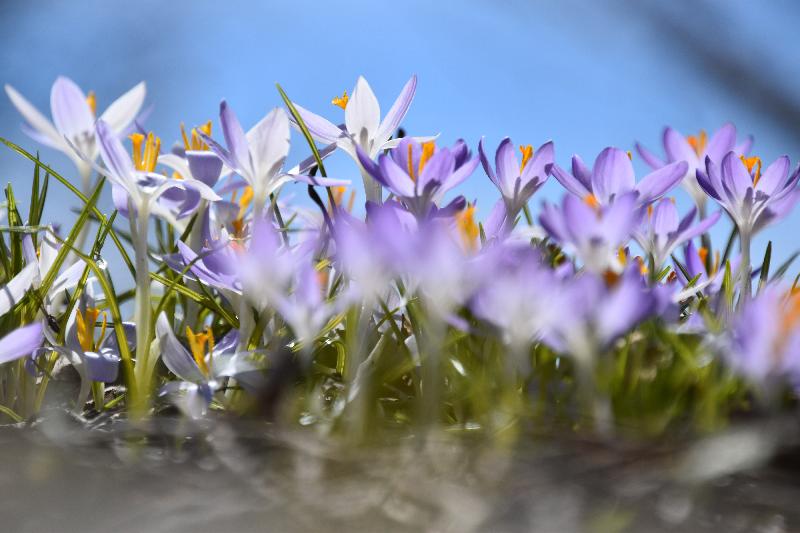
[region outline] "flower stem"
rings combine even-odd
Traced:
[[[151,323],[150,283],[148,261],[148,244],[149,212],[146,206],[140,206],[135,216],[131,215],[131,232],[134,244],[136,289],[135,297],[136,351],[136,379],[139,398],[133,398],[134,411],[135,415],[143,416],[146,411],[150,388],[150,384],[146,382],[150,347]]]
[[[750,260],[751,234],[746,230],[740,230],[740,246],[741,250],[740,273],[740,295],[738,303],[739,310],[743,308],[751,297]]]

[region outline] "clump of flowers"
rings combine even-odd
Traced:
[[[364,77],[331,103],[345,118],[340,126],[292,102],[279,87],[283,101],[246,133],[228,102],[220,103],[219,122],[175,128],[175,139],[144,130],[144,83],[135,87],[97,116],[94,93],[87,95],[65,77],[53,84],[52,123],[8,84],[5,89],[33,140],[67,153],[76,165],[78,186],[25,149],[3,139],[3,143],[35,163],[26,219],[10,184],[6,189],[5,225],[0,232],[0,416],[10,423],[37,415],[59,368],[71,365],[80,384],[72,409],[86,416],[114,409],[140,420],[174,407],[194,419],[225,413],[294,420],[328,431],[344,428],[359,435],[372,428],[429,426],[497,430],[526,421],[564,421],[572,427],[632,427],[657,433],[686,420],[713,427],[772,392],[769,405],[794,402],[800,381],[800,307],[797,288],[783,280],[791,261],[770,272],[772,245],[754,270],[751,237],[792,210],[799,199],[798,173],[784,156],[768,166],[748,154],[752,140],[738,144],[732,124],[712,135],[684,136],[669,127],[664,133],[665,161],[638,144],[636,149],[653,171],[637,182],[630,152],[612,146],[601,151],[591,169],[575,154],[569,171],[559,166],[553,141],[518,148],[506,137],[492,154],[480,138],[475,156],[467,139],[448,144],[430,136],[407,136],[400,128],[418,86],[414,75],[382,119],[378,101]],[[81,214],[67,233],[41,221],[47,190],[56,180],[73,192]],[[328,176],[324,161],[338,151],[349,155],[363,184],[363,204],[349,180]],[[489,179],[500,194],[469,202],[458,190],[466,180]],[[551,175],[565,190],[562,201],[532,208],[533,197]],[[106,260],[113,251],[135,288],[120,292]],[[715,246],[707,232],[727,215],[733,232],[727,245]],[[682,214],[672,194],[682,184],[696,205]],[[96,200],[110,184],[115,209],[102,213]],[[307,149],[304,160],[288,164],[291,142]],[[722,210],[707,214],[709,197]]]

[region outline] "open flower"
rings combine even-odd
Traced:
[[[761,158],[740,156],[730,151],[722,160],[721,164],[716,163],[709,157],[705,158],[706,171],[697,170],[697,180],[702,189],[726,210],[741,233],[752,235],[769,224],[785,216],[800,198],[797,187],[800,171],[800,166],[790,174],[790,162],[787,156],[780,157],[762,171]]]
[[[362,161],[357,154],[356,147],[360,148],[372,160],[383,150],[397,146],[401,139],[389,139],[400,125],[410,106],[416,89],[417,79],[414,74],[408,81],[381,122],[380,117],[380,107],[376,97],[366,80],[360,76],[351,95],[344,93],[342,97],[333,99],[332,103],[345,111],[344,127],[336,125],[294,103],[294,105],[313,137],[322,142],[332,144],[345,151],[357,162]],[[381,202],[381,187],[379,182],[374,181],[369,173],[362,172],[366,194],[368,201]],[[416,137],[416,142],[424,142],[432,139],[432,137]]]
[[[702,213],[706,200],[706,195],[698,183],[696,177],[696,170],[705,168],[705,158],[709,157],[714,163],[719,164],[728,152],[733,151],[738,155],[746,155],[752,144],[752,136],[737,144],[735,125],[727,123],[717,130],[709,139],[705,131],[701,131],[696,135],[684,136],[676,130],[670,127],[665,128],[663,135],[663,144],[666,156],[665,162],[640,144],[636,142],[636,149],[644,161],[654,170],[658,170],[671,163],[685,161],[688,165],[685,179],[681,182],[691,196]]]
[[[361,148],[357,147],[359,159],[366,172],[400,199],[420,219],[428,216],[432,207],[439,203],[445,194],[470,176],[478,164],[478,159],[471,157],[465,143],[459,139],[451,148],[437,148],[432,140],[421,144],[412,138],[403,138],[396,147],[390,150],[388,155],[382,153],[376,165]],[[458,201],[463,204],[463,199]]]
[[[294,180],[312,185],[329,186],[338,186],[345,185],[350,182],[334,179],[287,173],[283,171],[283,166],[289,151],[290,130],[288,116],[282,108],[276,108],[271,111],[249,131],[245,133],[237,117],[224,99],[220,105],[220,121],[225,139],[226,147],[222,146],[203,132],[199,132],[200,137],[221,159],[230,168],[243,177],[248,184],[253,189],[255,214],[260,217],[269,196],[285,183]]]
[[[552,174],[568,191],[589,203],[609,204],[616,197],[632,192],[637,192],[637,205],[646,205],[660,198],[681,181],[689,168],[684,160],[668,164],[644,177],[641,181],[637,183],[629,154],[617,148],[609,147],[603,150],[595,160],[594,167],[590,170],[576,154],[572,159],[572,174],[566,171],[556,164],[552,165]]]
[[[581,200],[571,195],[566,195],[560,209],[547,203],[543,206],[539,221],[548,234],[559,243],[571,247],[587,269],[601,274],[607,270],[620,271],[624,265],[620,258],[619,250],[628,242],[634,230],[641,219],[641,211],[635,208],[638,196],[637,192],[630,192],[619,195],[611,205],[599,205]]]
[[[239,332],[233,329],[217,343],[210,328],[196,334],[187,326],[186,335],[190,348],[189,350],[177,339],[165,314],[161,312],[156,323],[156,332],[161,348],[162,360],[167,367],[181,381],[171,381],[164,385],[160,392],[160,396],[168,396],[188,417],[199,418],[206,413],[215,393],[223,387],[225,378],[257,373],[261,368],[255,363],[252,354],[236,352],[236,348],[239,341]],[[246,384],[251,381],[243,378],[242,383]]]
[[[96,112],[96,97],[92,91],[87,95],[69,78],[61,76],[56,79],[51,91],[51,104],[52,122],[42,115],[38,110],[10,85],[5,86],[6,92],[11,101],[26,121],[24,131],[34,139],[43,144],[61,151],[73,160],[82,178],[84,192],[88,192],[89,180],[92,168],[92,164],[100,153],[95,134],[95,122],[99,119],[107,124],[110,131],[117,137],[124,135],[139,113],[146,95],[146,88],[143,81],[115,100],[98,118]],[[82,155],[75,154],[74,146]]]
[[[554,160],[554,150],[552,142],[547,142],[535,150],[531,145],[521,146],[522,158],[521,163],[516,157],[511,139],[506,137],[498,146],[495,156],[495,170],[490,163],[483,146],[483,138],[479,143],[480,160],[488,177],[501,193],[504,206],[504,214],[507,225],[511,224],[530,198],[548,179]]]
[[[662,199],[653,207],[648,205],[647,212],[639,229],[634,232],[634,237],[647,254],[652,256],[656,270],[659,270],[669,257],[673,250],[684,243],[705,232],[718,221],[721,212],[717,211],[709,217],[692,226],[697,211],[694,207],[680,220],[674,201],[670,199]]]

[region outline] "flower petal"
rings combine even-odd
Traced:
[[[417,83],[417,79],[416,75],[412,75],[410,79],[405,84],[397,98],[387,113],[380,125],[375,135],[375,144],[382,144],[391,137],[395,130],[399,127],[409,108],[413,100]]]
[[[609,147],[601,152],[595,162],[592,174],[592,187],[599,200],[604,203],[608,202],[613,196],[619,195],[633,190],[635,186],[635,176],[631,161],[626,152],[617,148]]]
[[[237,171],[243,172],[246,179],[251,179],[252,169],[247,139],[244,131],[237,117],[224,99],[220,105],[220,120],[228,151]]]
[[[39,275],[37,263],[31,263],[26,266],[4,286],[0,288],[0,316],[6,313],[23,298],[26,292],[33,282],[37,275]]]
[[[181,379],[191,382],[200,382],[205,380],[205,377],[189,352],[178,340],[173,332],[165,313],[162,312],[159,316],[156,323],[156,335],[158,339],[161,347],[162,359],[168,369]]]
[[[268,182],[279,173],[289,152],[290,127],[287,113],[281,108],[274,108],[247,133],[247,142],[249,146],[256,179],[259,183],[255,184],[264,189],[268,186]]]
[[[122,135],[136,118],[144,102],[146,94],[146,87],[145,82],[141,82],[114,101],[101,115],[100,119],[106,122],[117,135]]]
[[[44,339],[43,330],[43,326],[41,322],[37,322],[32,324],[18,328],[7,335],[0,339],[0,363],[4,363],[15,360],[28,355],[41,346]]]
[[[6,84],[5,90],[11,102],[32,129],[42,137],[36,140],[42,141],[46,139],[48,144],[53,147],[63,150],[68,149],[63,137],[59,134],[54,125],[44,116],[26,99],[10,85]]]
[[[636,189],[640,194],[639,203],[649,203],[659,198],[678,184],[685,176],[688,170],[688,164],[684,161],[681,161],[672,163],[652,172],[646,176],[637,184]]]
[[[359,76],[356,85],[345,109],[345,122],[348,133],[354,136],[355,142],[364,148],[370,150],[371,156],[373,147],[368,144],[374,139],[380,124],[380,111],[379,104],[371,88],[363,76]]]
[[[59,133],[71,138],[83,133],[91,132],[94,126],[95,118],[83,92],[71,79],[61,76],[55,82],[51,91],[51,109],[55,126]]]

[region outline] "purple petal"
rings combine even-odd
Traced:
[[[496,177],[494,170],[489,162],[488,158],[485,152],[483,144],[485,139],[482,137],[479,142],[478,149],[480,160],[485,172],[489,178],[501,191],[502,192],[501,186]]]
[[[642,159],[654,170],[662,167],[666,164],[662,160],[638,142],[635,145],[636,150]]]
[[[4,363],[15,360],[28,355],[41,346],[44,338],[42,322],[37,322],[32,324],[18,328],[7,335],[0,339],[0,363]]]
[[[156,334],[161,346],[161,357],[167,368],[180,378],[186,381],[193,382],[197,382],[204,381],[205,377],[189,352],[178,340],[174,334],[165,313],[162,312],[157,319],[156,328]]]
[[[755,191],[762,191],[768,195],[772,195],[782,187],[788,177],[790,166],[790,162],[788,156],[782,156],[777,159],[764,170],[758,182],[755,187]]]
[[[736,139],[736,127],[731,123],[726,123],[718,130],[715,133],[709,141],[705,150],[704,154],[708,156],[713,160],[719,162],[729,151],[734,150]]]
[[[753,185],[751,176],[744,164],[734,152],[730,152],[723,158],[722,165],[722,182],[731,192],[735,197],[731,199],[739,203],[744,199],[748,189],[752,189]]]
[[[512,185],[516,179],[520,174],[520,164],[516,156],[511,138],[506,137],[500,144],[496,152],[495,163],[497,175],[501,188],[505,195],[510,195],[512,192]]]
[[[597,158],[592,173],[592,187],[599,200],[604,203],[608,202],[612,197],[634,190],[635,184],[635,176],[631,161],[626,152],[616,148],[610,147],[603,150]]]
[[[100,151],[101,157],[105,165],[111,172],[111,178],[115,179],[121,185],[127,189],[131,186],[131,178],[135,173],[133,163],[118,137],[104,121],[99,120],[96,124],[97,139]]]
[[[686,138],[675,130],[668,127],[664,129],[663,138],[663,142],[667,156],[668,162],[686,161],[695,166],[699,163],[697,154],[688,142]]]
[[[89,132],[93,129],[95,118],[87,102],[85,94],[73,81],[65,77],[58,77],[51,90],[51,109],[55,126],[60,133],[68,137],[73,137],[78,134]]]
[[[582,184],[587,191],[592,192],[592,171],[583,161],[579,155],[575,154],[571,159],[572,171],[573,176]]]
[[[382,142],[388,139],[399,126],[406,114],[414,98],[417,82],[417,76],[413,75],[406,83],[395,101],[381,123],[375,136],[377,142]]]
[[[343,136],[343,130],[327,120],[309,111],[294,102],[293,105],[300,115],[304,123],[313,137],[326,143],[334,143]]]
[[[220,105],[220,120],[226,144],[232,160],[236,162],[235,169],[249,171],[251,166],[249,151],[246,135],[238,119],[232,109],[228,105],[224,99]]]
[[[649,203],[659,198],[678,184],[684,177],[688,170],[688,164],[684,161],[680,161],[672,163],[652,172],[643,178],[642,180],[636,187],[640,194],[640,203]]]
[[[584,198],[590,194],[591,194],[591,190],[585,187],[582,182],[556,164],[554,164],[551,169],[551,173],[556,180],[567,190],[580,198]]]
[[[288,174],[293,180],[314,186],[335,187],[342,186],[346,186],[350,184],[350,180],[338,179],[326,177],[305,175],[301,174]]]
[[[89,380],[107,383],[113,382],[117,379],[120,360],[120,355],[111,349],[107,348],[99,350],[101,352],[86,352],[83,354]]]
[[[191,151],[186,151],[186,156],[192,177],[210,187],[214,187],[219,179],[223,167],[223,163],[219,156],[211,151]]]
[[[379,159],[379,166],[381,171],[381,175],[383,179],[383,184],[395,194],[401,197],[411,198],[415,196],[415,190],[414,183],[408,174],[402,169],[389,157],[385,155],[381,155]]]

